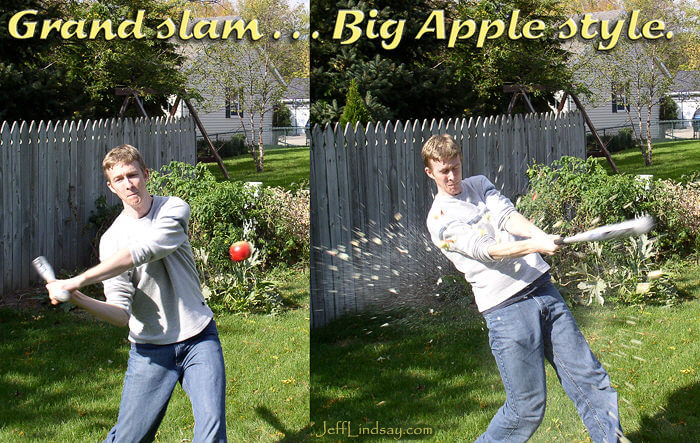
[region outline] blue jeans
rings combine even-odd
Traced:
[[[110,431],[104,442],[130,442],[153,441],[160,423],[164,416],[175,385],[180,382],[191,401],[195,421],[193,442],[226,442],[225,407],[225,371],[222,350],[214,320],[196,336],[181,342],[167,345],[139,344],[132,343],[128,363],[117,424]]]
[[[616,391],[611,387],[608,374],[591,351],[566,304],[556,288],[547,280],[525,299],[484,315],[489,331],[490,346],[500,372],[506,393],[506,402],[495,415],[485,433],[478,438],[476,442],[523,442],[528,440],[536,430],[544,417],[546,401],[546,382],[544,362],[545,358],[551,363],[564,390],[574,403],[581,418],[594,442],[616,442],[622,431],[620,426]]]

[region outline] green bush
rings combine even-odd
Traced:
[[[274,106],[273,119],[273,127],[292,127],[292,114],[290,109],[285,103],[279,102]]]
[[[621,128],[616,135],[610,135],[600,136],[601,139],[606,146],[606,149],[610,152],[617,152],[637,147],[635,141],[632,128]],[[600,147],[591,133],[586,136],[587,150],[590,152],[596,152],[600,150]]]
[[[215,178],[204,163],[199,163],[195,166],[185,163],[173,161],[157,170],[150,171],[147,188],[150,193],[155,195],[170,196],[175,196],[180,198],[187,202],[190,202],[199,195],[207,192],[216,182]]]
[[[217,182],[205,164],[192,165],[179,162],[172,162],[156,171],[151,171],[147,185],[149,192],[156,195],[177,196],[190,204],[191,210],[189,236],[204,293],[213,308],[231,311],[277,313],[283,304],[277,284],[264,277],[264,270],[273,264],[284,263],[290,265],[301,261],[309,263],[309,190],[301,188],[293,191],[276,188],[252,188],[241,182]],[[100,197],[86,227],[88,236],[95,232],[92,243],[96,259],[99,238],[121,212],[122,204],[109,206],[104,197]],[[240,263],[234,263],[229,259],[228,250],[231,244],[240,240],[248,240],[254,247],[252,257]]]
[[[203,293],[209,304],[214,310],[236,312],[260,312],[270,314],[275,314],[279,312],[283,304],[278,285],[273,281],[265,279],[259,269],[259,250],[254,250],[251,257],[239,263],[229,261],[213,273],[209,259],[211,254],[204,248],[194,248],[193,252],[201,280]]]
[[[232,137],[226,140],[222,139],[216,140],[217,139],[211,140],[213,145],[217,151],[218,155],[222,157],[231,157],[241,155],[248,152],[245,142],[245,134],[234,134]],[[198,156],[207,156],[212,155],[205,139],[197,139],[197,152]]]
[[[565,157],[549,165],[534,165],[527,170],[530,186],[528,193],[519,200],[518,208],[536,221],[537,225],[546,229],[556,226],[558,234],[567,235],[585,230],[595,225],[619,222],[650,211],[654,205],[649,201],[649,192],[642,183],[630,175],[620,174],[609,176],[605,170],[595,159],[591,158],[585,161],[574,157]]]
[[[188,202],[191,208],[189,234],[201,280],[212,301],[223,309],[272,312],[278,307],[276,285],[263,277],[264,269],[278,263],[293,264],[299,261],[308,261],[309,253],[309,199],[308,190],[287,191],[280,188],[261,188],[251,187],[242,182],[218,182],[203,164],[193,166],[185,163],[173,162],[152,173],[148,185],[149,191],[155,194],[178,196]],[[254,244],[254,256],[242,264],[232,264],[227,252],[231,244],[240,240],[246,240]]]
[[[654,183],[653,192],[654,208],[653,212],[657,220],[657,229],[664,234],[660,236],[660,249],[684,256],[690,254],[697,254],[700,249],[700,182],[678,183],[672,180],[659,180]]]
[[[566,236],[604,224],[619,222],[644,213],[649,213],[658,217],[658,205],[654,188],[632,176],[623,174],[608,175],[601,165],[592,158],[586,161],[570,157],[565,157],[549,166],[533,165],[528,171],[531,190],[517,202],[518,210],[546,231]],[[574,300],[581,300],[589,304],[594,301],[602,304],[607,296],[625,303],[660,303],[673,304],[679,297],[670,279],[649,280],[648,274],[655,270],[663,256],[657,239],[650,239],[645,236],[626,241],[618,240],[570,245],[550,258],[554,278]]]
[[[264,216],[264,221],[267,227],[269,236],[285,240],[280,242],[268,243],[268,253],[275,256],[287,263],[308,262],[309,258],[310,232],[310,193],[308,189],[299,188],[293,192],[279,187],[273,187],[266,190],[261,200]]]
[[[245,141],[245,135],[241,134],[234,134],[230,139],[225,141],[218,152],[221,157],[231,157],[246,154],[247,152]]]
[[[669,96],[664,96],[660,103],[659,108],[659,120],[677,120],[679,108],[675,101]]]
[[[261,261],[265,266],[278,262],[293,264],[299,261],[308,261],[309,242],[308,238],[309,196],[308,190],[286,191],[280,188],[252,188],[241,182],[217,182],[203,163],[193,166],[185,163],[173,162],[152,173],[148,183],[149,191],[155,194],[177,196],[188,202],[191,207],[190,234],[193,247],[205,247],[210,253],[210,260],[213,265],[222,265],[228,261],[227,248],[234,242],[240,240],[254,241],[261,250]]]

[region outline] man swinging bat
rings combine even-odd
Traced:
[[[566,304],[550,280],[549,266],[539,254],[554,255],[560,247],[561,236],[546,234],[515,210],[510,200],[500,194],[485,176],[474,176],[462,180],[461,152],[455,140],[450,135],[434,135],[423,145],[422,152],[426,174],[437,184],[437,193],[426,222],[432,240],[463,274],[472,287],[478,308],[484,317],[489,329],[489,343],[499,369],[506,393],[506,400],[477,442],[524,442],[532,436],[544,418],[546,399],[545,359],[551,363],[566,393],[573,401],[593,441],[613,443],[623,438],[618,413],[617,392],[611,387],[608,374],[591,351]]]
[[[146,189],[148,170],[138,150],[131,145],[122,145],[110,150],[102,164],[109,189],[121,199],[124,209],[100,240],[100,264],[75,277],[46,284],[53,304],[57,304],[69,292],[69,300],[98,318],[118,326],[128,326],[131,345],[117,424],[110,431],[105,441],[131,442],[153,441],[176,383],[180,382],[191,400],[195,421],[193,441],[219,442],[226,441],[225,410],[225,378],[222,351],[212,311],[204,301],[188,237],[189,206],[179,198],[152,196]],[[79,288],[104,281],[105,303],[81,294]]]

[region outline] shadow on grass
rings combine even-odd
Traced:
[[[666,405],[662,407],[662,411],[655,414],[642,417],[639,431],[626,435],[632,442],[687,442],[696,441],[700,435],[700,415],[698,407],[700,399],[700,383],[696,383],[678,389],[669,397]]]
[[[490,419],[504,399],[499,393],[500,377],[488,345],[487,329],[481,316],[467,309],[453,310],[446,308],[444,314],[438,311],[432,315],[400,311],[365,314],[341,319],[311,333],[311,401],[312,436],[339,439],[358,436],[369,440],[395,437],[398,432],[403,432],[402,439],[425,439],[437,433],[462,426],[466,415],[472,423],[475,435],[463,437],[473,439],[488,426]],[[405,435],[409,428],[422,430],[418,436]],[[348,422],[343,429],[338,429],[340,422]]]
[[[261,407],[259,406],[255,408],[256,413],[271,426],[286,436],[276,441],[280,443],[295,442],[301,442],[308,441],[310,430],[310,425],[307,425],[300,430],[295,432],[288,429],[284,425],[271,410],[266,407]]]
[[[116,420],[122,383],[128,352],[124,330],[56,310],[33,312],[2,310],[0,314],[0,351],[3,355],[0,370],[0,431],[18,434],[28,439],[56,440],[67,427],[72,435],[93,436],[107,432]]]

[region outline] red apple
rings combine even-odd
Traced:
[[[232,261],[239,262],[244,260],[250,257],[251,253],[251,246],[249,242],[245,241],[238,241],[231,245],[229,249],[229,255]]]

